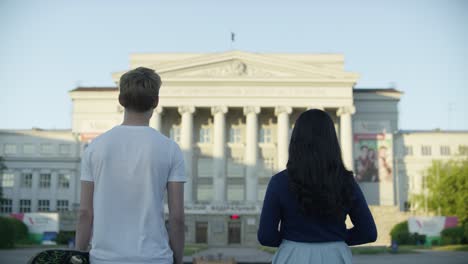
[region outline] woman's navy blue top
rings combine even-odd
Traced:
[[[284,239],[292,241],[313,243],[345,241],[349,246],[373,242],[377,239],[377,232],[375,223],[361,190],[356,182],[354,182],[354,196],[351,206],[347,212],[354,226],[350,229],[346,229],[345,219],[333,219],[321,217],[317,215],[305,216],[299,211],[299,204],[295,195],[289,190],[288,177],[287,171],[285,170],[273,176],[268,185],[261,214],[260,223],[258,233],[258,240],[263,246],[278,247]]]

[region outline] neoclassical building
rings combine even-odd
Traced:
[[[408,177],[402,177],[403,173],[395,173],[394,150],[404,148],[398,128],[398,104],[402,93],[394,89],[356,89],[355,85],[359,76],[344,69],[344,56],[336,54],[262,54],[237,51],[219,53],[197,54],[135,54],[130,57],[130,69],[142,66],[155,69],[162,76],[163,84],[160,91],[160,104],[155,110],[149,125],[179,143],[184,154],[188,181],[185,186],[186,222],[186,238],[188,243],[207,243],[211,245],[255,245],[259,216],[266,187],[271,176],[286,167],[290,134],[299,113],[315,107],[328,112],[334,121],[346,166],[355,171],[357,179],[377,219],[380,234],[385,234],[392,225],[405,216],[401,214],[409,196],[407,187]],[[73,187],[68,198],[69,210],[78,204],[79,160],[82,151],[92,139],[122,122],[123,109],[118,102],[118,80],[125,71],[112,74],[116,87],[79,87],[70,91],[73,107],[71,130],[67,131],[72,148],[79,150],[73,156],[74,164],[69,171]],[[0,155],[5,157],[7,168],[8,186],[23,182],[23,174],[29,171],[41,175],[38,163],[22,163],[17,160],[23,156],[24,142],[35,141],[15,131],[0,131]],[[7,204],[1,208],[3,212],[20,211],[20,200],[31,200],[32,210],[45,209],[36,205],[39,199],[37,189],[42,189],[38,184],[19,194],[15,186],[6,188]],[[50,163],[51,179],[58,183],[59,165]],[[61,157],[60,143],[50,139],[55,154],[45,158]],[[56,204],[58,193],[52,190],[50,200]],[[382,235],[378,243],[388,243],[388,236]],[[38,154],[36,162],[43,161],[43,154]],[[57,204],[47,209],[58,210]],[[11,151],[15,144],[16,152]]]

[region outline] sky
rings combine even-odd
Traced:
[[[400,129],[433,129],[468,130],[468,1],[444,0],[334,1],[242,1],[176,1],[46,1],[0,0],[0,129],[52,128],[71,128],[71,101],[68,92],[78,86],[114,86],[110,73],[129,69],[129,54],[148,52],[191,52],[198,53],[221,52],[233,49],[261,53],[334,53],[345,54],[345,70],[361,74],[356,88],[396,88],[404,93],[399,104]],[[230,32],[235,32],[236,40],[232,44]]]

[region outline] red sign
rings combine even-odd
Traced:
[[[230,219],[232,220],[236,220],[240,219],[240,216],[237,214],[232,214],[234,215],[230,215]]]

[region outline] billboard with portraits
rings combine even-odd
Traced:
[[[355,167],[355,176],[357,181],[362,182],[393,182],[392,154],[392,134],[354,134],[354,147],[355,153],[354,157]]]
[[[392,166],[393,148],[393,141],[391,132],[391,126],[389,121],[380,121],[356,120],[354,123],[354,136],[353,140],[354,148],[354,164],[356,180],[360,182],[393,182],[393,170]]]

